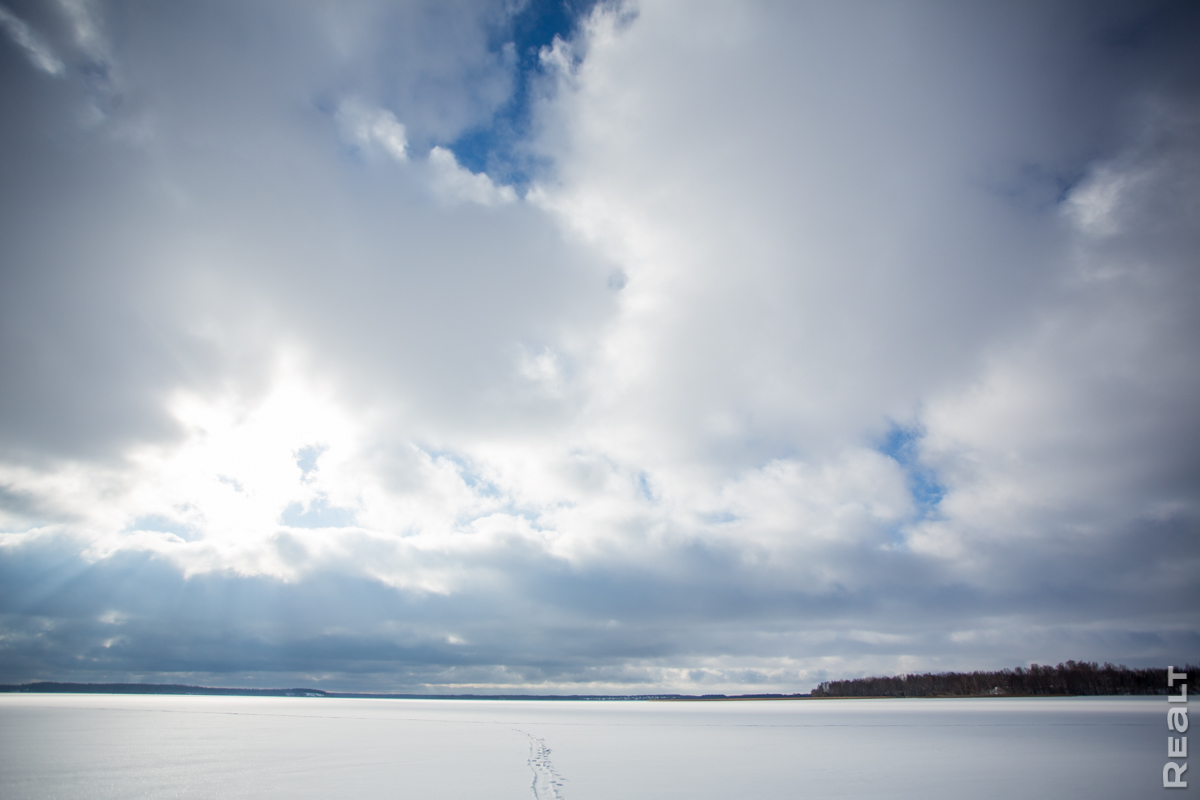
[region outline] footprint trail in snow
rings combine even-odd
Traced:
[[[549,758],[551,751],[546,745],[545,740],[533,736],[527,732],[517,730],[530,740],[530,754],[528,763],[534,775],[531,789],[535,800],[564,800],[561,792],[563,781],[554,768]]]

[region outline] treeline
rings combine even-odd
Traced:
[[[1033,664],[1027,668],[1006,669],[994,672],[915,674],[822,682],[812,692],[812,697],[944,697],[1004,695],[1016,696],[1133,695],[1167,694],[1165,668],[1135,669],[1104,663],[1067,661],[1054,666]],[[1200,671],[1200,664],[1175,668],[1184,672]]]

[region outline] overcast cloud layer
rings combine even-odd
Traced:
[[[132,680],[387,691],[680,692],[804,691],[823,678],[898,671],[993,668],[1073,658],[1143,665],[1187,662],[1200,645],[1200,8],[1191,2],[819,3],[290,2],[174,4],[5,0],[0,19],[0,680]]]

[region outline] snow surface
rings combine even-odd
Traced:
[[[1047,797],[1059,800],[1158,797],[1165,752],[1162,698],[735,701],[731,702],[623,702],[497,701],[0,694],[0,799],[93,798],[462,798],[564,800],[631,798],[898,798],[910,799]]]

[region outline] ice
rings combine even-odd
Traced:
[[[682,702],[613,702],[414,700],[97,695],[0,694],[0,799],[93,798],[470,798],[538,800],[612,800],[616,798],[885,798],[908,799],[1046,797],[1058,800],[1148,797],[1160,793],[1165,731],[1162,698],[821,700]]]

